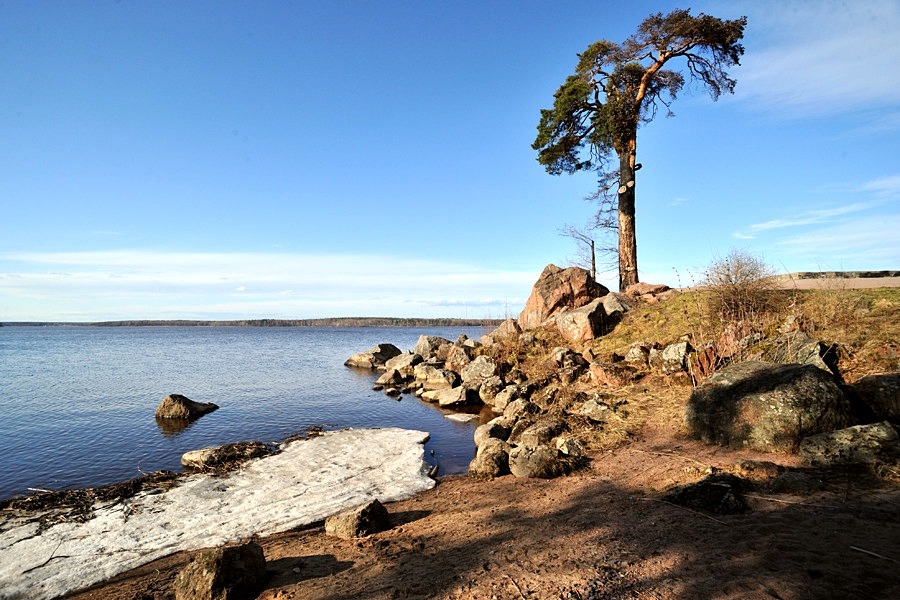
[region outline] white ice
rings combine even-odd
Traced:
[[[0,600],[50,599],[109,578],[117,574],[178,551],[215,546],[261,534],[271,534],[315,522],[375,498],[383,502],[404,499],[434,486],[423,459],[427,432],[388,428],[335,432],[288,444],[280,454],[258,460],[224,477],[193,475],[165,493],[140,493],[128,502],[107,506],[95,505],[95,517],[84,523],[59,523],[35,536],[36,524],[0,523]]]

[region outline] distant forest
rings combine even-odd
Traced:
[[[84,323],[50,322],[7,322],[0,325],[23,326],[51,326],[55,325],[76,326],[103,326],[107,327],[126,326],[222,326],[245,327],[480,327],[494,327],[501,323],[503,319],[410,318],[342,317],[337,318],[303,319],[262,319],[240,320],[133,320]]]

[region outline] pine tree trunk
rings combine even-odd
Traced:
[[[618,246],[619,268],[619,290],[623,292],[628,286],[638,282],[636,233],[635,228],[635,180],[636,134],[629,142],[625,151],[619,153],[620,165],[620,185],[618,196]]]

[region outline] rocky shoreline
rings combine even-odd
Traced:
[[[469,414],[479,410],[482,422],[475,433],[476,452],[466,477],[443,478],[436,489],[381,509],[361,500],[359,509],[334,524],[267,538],[260,547],[268,573],[257,582],[261,598],[509,597],[578,599],[608,597],[754,597],[768,590],[776,597],[820,597],[835,589],[849,590],[841,580],[865,558],[891,562],[900,560],[898,522],[874,516],[900,500],[899,375],[895,370],[844,380],[837,345],[808,336],[799,317],[790,314],[765,329],[732,331],[712,344],[700,344],[696,335],[657,341],[638,341],[611,352],[600,351],[597,341],[611,335],[629,312],[677,299],[678,292],[665,286],[641,284],[622,293],[611,293],[578,268],[562,269],[549,264],[538,280],[522,314],[478,340],[423,336],[408,352],[384,343],[347,359],[346,366],[377,371],[375,387],[390,396],[406,395]],[[746,577],[732,568],[732,579],[746,583],[722,594],[697,572],[722,548],[722,540],[689,524],[699,518],[742,531],[739,544],[766,545],[773,534],[765,519],[781,521],[793,540],[830,556],[827,566],[802,567],[810,558],[792,546],[775,583],[753,570]],[[188,572],[185,556],[170,558],[162,587],[140,573],[73,598],[124,598],[142,588],[154,598],[170,598],[176,572]],[[853,513],[855,530],[841,537],[851,556],[829,554],[835,539],[815,540],[820,524],[846,522]],[[640,560],[604,558],[590,547],[572,548],[591,539],[605,539],[605,547],[616,547],[616,540],[629,540]],[[897,576],[870,576],[876,587],[866,587],[865,598],[900,590]],[[328,546],[336,563],[322,571],[311,558],[288,560]],[[439,563],[429,574],[420,557],[451,555],[458,564]],[[578,493],[610,498],[612,505],[574,502]],[[537,522],[514,516],[509,527],[494,518],[496,513],[533,514]],[[607,541],[603,529],[605,521],[619,523],[623,531]],[[833,505],[839,489],[844,489],[843,507],[824,514],[817,507]],[[687,568],[667,553],[677,547],[697,568]],[[646,519],[669,524],[672,533],[643,528]],[[527,549],[539,547],[545,563],[535,564]],[[537,523],[546,521],[560,530],[563,540]],[[655,544],[662,549],[657,560],[643,550]],[[549,584],[529,572],[554,572]],[[382,582],[382,587],[360,584],[354,576]],[[471,548],[468,556],[454,554],[456,546]],[[372,514],[379,514],[379,526],[366,526]],[[791,576],[799,568],[806,568],[807,577]],[[556,513],[554,503],[571,506]],[[861,490],[851,503],[850,488]]]

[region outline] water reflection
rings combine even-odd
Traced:
[[[176,418],[159,418],[155,418],[158,429],[163,436],[170,437],[177,436],[189,428],[193,423],[196,420]]]

